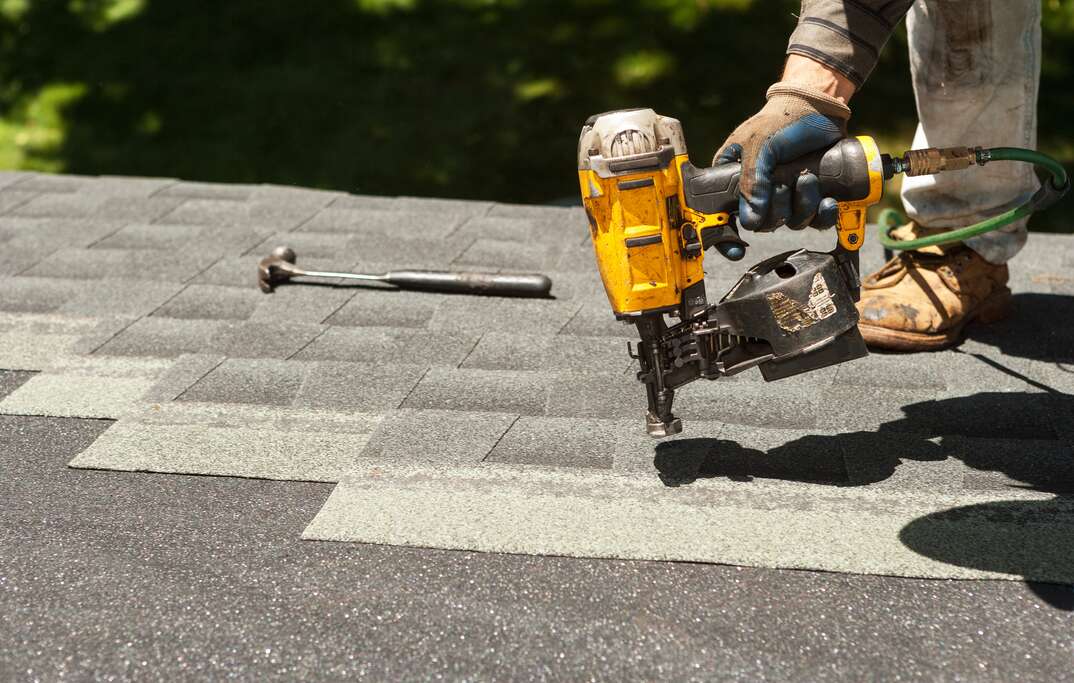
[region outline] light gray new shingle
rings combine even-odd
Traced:
[[[248,359],[228,359],[183,393],[177,400],[205,402],[249,404],[275,406],[288,406],[294,401],[301,387],[308,368],[304,364],[278,360]]]
[[[474,464],[486,457],[518,417],[512,414],[468,411],[432,410],[414,410],[405,409],[391,412],[380,424],[362,453],[362,457],[399,462],[433,462],[443,464]]]
[[[364,363],[326,362],[297,363],[292,360],[291,364],[307,366],[308,372],[294,403],[296,407],[347,411],[352,410],[363,412],[384,412],[398,407],[424,374],[425,368],[413,365],[395,365],[384,363],[369,364]]]

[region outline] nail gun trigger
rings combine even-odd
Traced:
[[[733,224],[702,228],[700,236],[704,251],[714,247],[723,256],[729,260],[734,261],[741,260],[745,255],[749,244],[741,239]]]

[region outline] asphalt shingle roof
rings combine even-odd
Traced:
[[[551,554],[680,559],[921,576],[1004,577],[1074,582],[1074,291],[1074,238],[1036,234],[1011,267],[1018,315],[998,325],[974,328],[959,350],[909,356],[881,355],[768,385],[756,373],[685,387],[676,401],[687,430],[678,438],[658,443],[643,435],[644,396],[625,350],[634,330],[613,320],[599,283],[581,210],[434,199],[369,197],[295,188],[7,173],[0,175],[0,368],[37,372],[0,401],[0,413],[118,419],[71,464],[82,467],[343,482],[306,533],[307,537]],[[266,296],[254,286],[256,261],[280,243],[296,248],[301,266],[371,270],[410,267],[544,271],[555,281],[551,300],[482,298],[349,287],[284,286]],[[829,249],[831,234],[786,231],[753,237],[749,262],[798,246]],[[708,258],[710,295],[723,294],[745,267]],[[867,270],[883,261],[878,246],[863,252]]]

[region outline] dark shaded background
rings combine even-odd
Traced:
[[[766,86],[777,77],[799,1],[795,0],[239,0],[0,0],[0,166],[81,173],[169,176],[208,181],[285,183],[377,194],[411,194],[543,203],[575,196],[574,152],[581,121],[594,112],[642,104],[683,120],[695,161],[705,160],[731,129],[760,106]],[[1072,0],[1044,0],[1046,60],[1041,102],[1041,148],[1072,160],[1074,13]],[[854,104],[853,130],[872,133],[893,149],[908,144],[916,121],[903,35],[891,42],[876,73]],[[1037,229],[1057,226],[1057,210],[1037,219]]]

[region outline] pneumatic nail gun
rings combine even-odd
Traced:
[[[645,108],[605,113],[590,118],[583,127],[578,152],[580,187],[602,280],[616,318],[634,323],[641,339],[634,353],[648,398],[647,431],[656,438],[681,432],[681,421],[671,412],[676,389],[699,378],[712,380],[757,367],[768,382],[865,356],[867,352],[857,326],[855,303],[859,295],[858,251],[864,242],[866,210],[881,199],[884,179],[898,171],[870,137],[847,138],[824,150],[776,169],[775,182],[791,186],[806,169],[819,177],[822,195],[839,201],[838,243],[832,252],[790,251],[755,264],[720,301],[710,304],[705,290],[703,257],[709,247],[733,262],[743,258],[748,244],[740,238],[736,224],[741,169],[738,163],[699,168],[690,163],[680,122]]]

